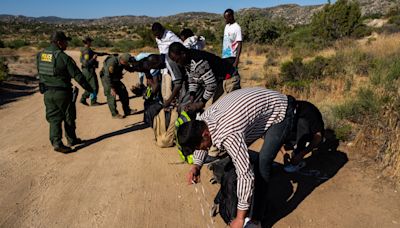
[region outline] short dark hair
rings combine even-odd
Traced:
[[[234,13],[234,11],[233,10],[229,8],[230,9],[226,9],[224,13],[225,15],[227,13],[233,15]]]
[[[152,31],[155,32],[162,32],[166,29],[158,22],[154,22],[156,23],[153,23],[152,27]]]
[[[197,148],[201,144],[202,136],[203,131],[206,129],[206,125],[204,121],[194,120],[190,121],[182,124],[179,128],[177,132],[177,138],[180,145],[185,148],[190,148],[192,151]]]
[[[192,30],[187,28],[186,28],[181,31],[180,36],[181,38],[183,35],[184,39],[186,39],[190,37],[194,36],[194,34]]]
[[[170,55],[171,53],[176,54],[180,54],[184,53],[187,49],[182,43],[178,42],[176,42],[172,43],[169,47],[169,51],[168,54]]]

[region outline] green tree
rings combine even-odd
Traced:
[[[311,24],[313,29],[313,35],[318,36],[322,38],[330,41],[338,39],[345,37],[351,36],[358,27],[362,26],[361,15],[361,11],[358,3],[354,1],[342,0],[338,0],[335,4],[331,5],[326,5],[321,12],[317,13],[313,16]]]

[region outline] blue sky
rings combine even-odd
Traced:
[[[227,8],[231,8],[235,10],[252,7],[262,7],[262,8],[285,4],[314,5],[327,3],[327,0],[286,0],[282,1],[270,0],[198,0],[144,0],[140,1],[136,0],[99,0],[95,1],[83,0],[65,0],[61,1],[53,0],[1,0],[0,14],[6,14],[30,16],[38,17],[39,16],[56,16],[66,18],[98,18],[106,16],[136,15],[159,16],[166,16],[188,11],[222,13]]]

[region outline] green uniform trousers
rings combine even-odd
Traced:
[[[91,104],[96,103],[97,101],[97,96],[99,89],[99,85],[97,76],[95,70],[95,68],[82,68],[82,72],[85,77],[86,81],[89,83],[92,88],[94,92],[92,93],[89,92],[85,90],[85,91],[82,95],[81,100],[83,101],[90,97],[90,100]]]
[[[61,124],[64,123],[65,134],[68,142],[72,142],[77,139],[75,131],[76,127],[75,123],[76,117],[76,112],[75,103],[72,102],[72,91],[54,90],[49,90],[44,93],[44,101],[46,109],[46,118],[50,125],[50,140],[53,146],[58,146],[62,145],[62,128]]]
[[[124,84],[120,81],[116,82],[113,82],[113,87],[120,100],[121,101],[123,110],[125,115],[129,115],[131,111],[130,107],[129,106],[129,98],[127,90]],[[107,102],[112,115],[113,116],[117,115],[118,114],[116,102],[116,97],[111,95],[111,85],[104,80],[105,77],[102,77],[102,82],[104,90],[104,94],[107,98]]]

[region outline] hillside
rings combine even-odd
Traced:
[[[207,20],[220,20],[220,14],[201,12],[186,12],[173,15],[162,17],[139,16],[129,15],[106,17],[95,19],[71,19],[52,16],[40,17],[32,17],[8,15],[0,15],[0,21],[10,23],[30,23],[34,22],[39,23],[62,24],[72,24],[84,26],[95,25],[131,25],[146,24],[158,21],[169,23],[186,21]],[[291,25],[305,24],[309,23],[312,15],[322,9],[323,5],[303,6],[291,4],[290,4],[266,8],[250,8],[238,10],[238,17],[242,14],[259,14],[271,19],[281,19]],[[363,15],[384,15],[392,8],[400,4],[400,0],[354,0],[359,2],[360,4]]]

